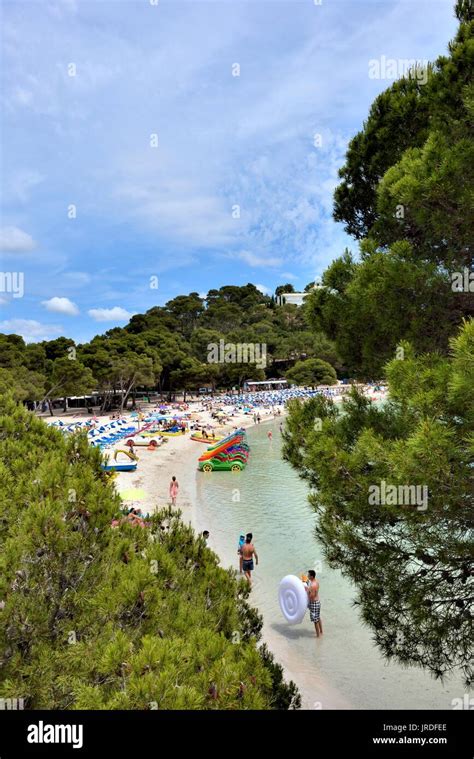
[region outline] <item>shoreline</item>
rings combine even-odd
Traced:
[[[199,507],[196,489],[197,458],[206,450],[206,445],[192,440],[188,431],[183,435],[168,438],[166,443],[152,451],[145,448],[135,448],[139,465],[134,472],[117,472],[114,479],[115,489],[122,499],[125,507],[141,509],[145,513],[152,513],[169,505],[169,483],[173,474],[180,484],[176,507],[181,513],[181,519],[198,533],[207,528],[211,534],[209,546],[217,556],[219,565],[225,569],[237,569],[235,558],[228,556],[223,546],[214,546],[213,525],[205,523]],[[278,406],[280,413],[275,415],[268,407],[260,406],[253,408],[251,414],[235,409],[223,424],[211,418],[212,409],[203,409],[201,402],[189,402],[189,412],[196,418],[189,421],[213,427],[217,437],[226,435],[235,427],[242,427],[247,430],[271,422],[283,421],[287,414],[286,406]],[[261,644],[265,643],[283,669],[285,681],[294,680],[302,699],[302,709],[320,708],[314,704],[304,684],[304,672],[288,666],[284,643],[278,639],[253,592],[248,601],[263,618]],[[355,707],[327,682],[321,679],[321,685],[334,709],[351,709]],[[116,450],[125,450],[125,445],[122,440],[106,450],[109,455]],[[59,420],[71,424],[71,415],[54,417],[54,422]],[[253,421],[253,413],[260,414],[261,420],[259,424]],[[100,423],[109,422],[110,416],[97,417]],[[336,401],[343,400],[341,395]],[[123,418],[130,418],[128,413]],[[214,405],[220,405],[218,400]]]

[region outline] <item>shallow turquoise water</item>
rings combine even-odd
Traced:
[[[307,503],[307,486],[281,457],[279,422],[274,421],[247,430],[251,451],[249,464],[242,474],[219,472],[208,474],[196,472],[197,529],[210,529],[210,545],[220,556],[223,564],[238,567],[236,550],[240,532],[253,532],[260,563],[255,572],[251,599],[264,616],[264,635],[271,649],[302,691],[304,708],[403,709],[450,709],[452,698],[462,697],[465,691],[461,677],[454,677],[442,684],[433,680],[427,672],[413,668],[406,669],[396,664],[388,664],[372,641],[370,629],[362,626],[357,610],[352,604],[355,594],[353,586],[340,572],[325,566],[320,547],[314,535],[315,515]],[[300,574],[315,565],[319,569],[321,608],[324,636],[317,640],[307,614],[301,625],[289,626],[283,618],[278,603],[278,583],[285,574]],[[271,428],[274,440],[269,441],[266,434]]]

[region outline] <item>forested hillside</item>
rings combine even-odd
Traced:
[[[76,346],[72,339],[63,337],[47,342],[26,345],[21,337],[14,335],[0,335],[0,390],[13,389],[17,400],[40,400],[46,396],[56,398],[69,395],[80,395],[93,390],[123,390],[129,397],[137,387],[167,391],[194,389],[200,386],[228,388],[241,385],[245,379],[263,379],[267,376],[280,376],[300,360],[316,358],[332,365],[324,368],[334,378],[331,366],[340,371],[342,367],[331,339],[308,328],[302,309],[293,305],[276,306],[273,298],[263,295],[252,283],[245,286],[225,286],[217,290],[210,290],[205,301],[196,293],[176,297],[162,307],[154,307],[144,314],[134,315],[126,328],[117,327],[93,338],[90,343]],[[226,343],[266,345],[266,368],[247,363],[208,363],[208,344],[218,344],[221,339]]]

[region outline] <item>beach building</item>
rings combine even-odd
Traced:
[[[284,389],[288,387],[288,383],[286,379],[268,379],[261,381],[256,381],[248,380],[244,382],[243,387],[244,391],[253,392],[259,390],[269,390]]]
[[[290,304],[295,305],[299,307],[302,306],[305,298],[311,290],[307,291],[301,292],[292,292],[282,293],[279,295],[275,295],[275,301],[278,306],[282,306],[286,304]],[[312,289],[321,289],[325,287],[318,282],[315,282]]]
[[[286,304],[290,304],[294,305],[299,306],[303,305],[303,301],[307,294],[306,292],[290,292],[288,293],[283,293],[279,295],[275,296],[276,301],[277,305],[281,306]]]

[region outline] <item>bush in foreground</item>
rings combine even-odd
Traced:
[[[300,699],[294,684],[282,681],[282,670],[265,648],[257,648],[262,623],[258,613],[247,604],[248,588],[229,570],[220,569],[217,558],[175,513],[167,508],[154,516],[148,529],[124,524],[112,529],[111,524],[122,504],[106,474],[100,468],[100,451],[89,447],[83,434],[65,438],[12,401],[2,399],[0,409],[0,698],[24,698],[26,709],[283,709],[299,707]]]

